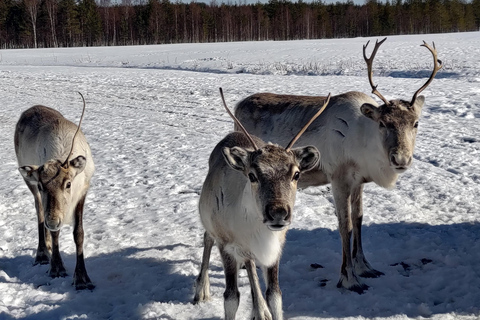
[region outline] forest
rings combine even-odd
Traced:
[[[271,0],[265,3],[248,4],[244,1],[220,3],[213,0],[209,4],[197,2],[184,3],[165,0],[123,0],[116,2],[108,0],[0,0],[0,49],[93,46],[143,45],[149,44],[281,40],[336,38],[456,32],[480,30],[480,0],[399,0],[387,1],[367,0],[360,6],[351,1],[328,4],[321,1],[310,2],[282,0]]]

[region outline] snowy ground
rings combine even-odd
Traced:
[[[297,94],[337,94],[351,90],[370,92],[361,47],[369,38],[312,41],[188,44],[135,47],[16,50],[0,51],[0,144],[4,150],[0,155],[0,319],[219,319],[223,317],[223,270],[215,249],[211,266],[212,301],[198,305],[192,305],[192,286],[200,265],[203,232],[196,207],[201,186],[207,170],[207,159],[215,144],[234,126],[222,108],[217,87],[223,87],[229,106],[252,93],[263,91]],[[480,313],[480,32],[471,33],[391,37],[383,44],[374,63],[375,77],[380,92],[388,98],[411,98],[431,71],[431,54],[420,46],[422,40],[434,41],[445,67],[424,93],[426,102],[420,122],[414,166],[401,176],[394,190],[388,191],[371,184],[365,187],[364,247],[372,265],[386,274],[381,278],[364,280],[371,288],[362,295],[336,289],[341,261],[341,249],[332,197],[327,187],[310,188],[298,193],[294,217],[280,266],[280,283],[283,293],[285,317],[291,319],[406,319],[428,317],[435,319],[479,319]],[[77,292],[71,284],[76,255],[70,227],[64,227],[61,236],[61,251],[70,276],[51,280],[47,274],[48,266],[32,266],[37,243],[36,217],[32,197],[18,172],[13,147],[14,126],[21,112],[33,104],[44,104],[57,109],[74,122],[78,121],[81,110],[81,100],[76,91],[81,91],[87,100],[87,111],[82,127],[90,143],[97,168],[87,201],[84,218],[86,267],[97,289]],[[240,277],[241,303],[237,318],[248,320],[251,300],[246,272],[242,269]],[[319,263],[324,268],[312,269],[311,263]]]

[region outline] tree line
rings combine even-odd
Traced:
[[[28,0],[0,0],[0,48],[22,48],[125,45],[176,43],[310,39],[391,35],[398,34],[441,33],[480,30],[480,0],[398,0],[386,1],[368,0],[362,5],[356,5],[351,0],[345,3],[326,4],[321,1],[310,2],[282,0],[271,0],[267,3],[218,3],[214,0],[208,4],[193,2],[189,3],[173,2],[166,0],[123,0],[115,3],[109,0]]]

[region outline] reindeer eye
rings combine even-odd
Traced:
[[[414,124],[414,128],[418,128],[418,122],[417,120]]]
[[[251,183],[255,183],[259,181],[258,180],[256,176],[252,173],[250,173],[249,172],[248,177]]]
[[[295,173],[293,177],[293,180],[296,181],[298,181],[300,177],[300,172],[299,171],[295,172]]]
[[[71,187],[71,182],[69,182],[71,181],[67,182],[66,187],[66,189],[70,189]]]

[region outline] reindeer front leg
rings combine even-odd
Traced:
[[[209,300],[210,296],[210,285],[208,273],[208,270],[211,253],[212,248],[214,244],[214,239],[206,231],[204,234],[204,247],[201,268],[200,272],[195,282],[195,294],[193,303],[196,304],[203,301]]]
[[[351,251],[351,243],[350,245],[352,230],[352,224],[350,202],[351,194],[349,185],[340,179],[337,181],[332,181],[332,190],[334,198],[337,216],[339,223],[339,228],[342,244],[342,262],[340,279],[336,286],[339,288],[345,288],[349,290],[354,291],[360,294],[369,287],[362,283],[355,273],[352,260]]]
[[[235,316],[239,306],[240,294],[238,288],[237,280],[238,272],[238,263],[233,255],[232,255],[226,251],[223,245],[219,245],[219,249],[223,264],[224,269],[225,277],[226,288],[224,294],[224,300],[225,320],[235,320]]]
[[[63,277],[67,276],[67,273],[62,260],[59,250],[59,237],[60,231],[48,231],[51,233],[52,245],[52,254],[50,262],[50,268],[49,275],[53,278],[59,277]]]
[[[52,249],[52,242],[50,234],[44,223],[45,219],[43,208],[41,201],[41,197],[39,192],[37,186],[32,186],[29,181],[24,179],[29,189],[32,193],[34,197],[36,213],[37,213],[38,235],[38,245],[34,265],[41,264],[47,264],[50,262]]]
[[[267,287],[266,292],[266,299],[268,307],[272,315],[273,320],[283,320],[282,299],[282,293],[280,289],[278,276],[279,272],[279,260],[272,266],[267,268],[263,268],[264,276]]]
[[[245,266],[247,270],[248,275],[251,288],[252,299],[253,303],[253,315],[252,319],[259,320],[271,320],[273,319],[268,307],[262,294],[254,260],[245,260]]]
[[[91,290],[95,288],[95,285],[91,281],[88,275],[85,267],[83,249],[84,236],[83,223],[83,211],[86,194],[80,200],[77,205],[75,209],[75,218],[73,234],[76,247],[76,265],[73,279],[73,283],[77,290],[89,289]]]
[[[352,210],[353,234],[353,249],[352,254],[354,269],[356,274],[362,277],[372,278],[376,278],[384,274],[383,272],[373,269],[369,263],[366,259],[363,252],[361,231],[363,215],[363,206],[362,202],[363,190],[363,184],[361,184],[353,189],[351,200]]]

